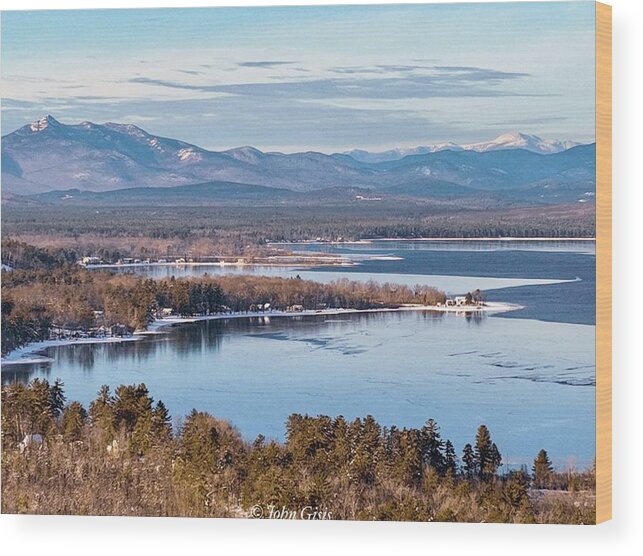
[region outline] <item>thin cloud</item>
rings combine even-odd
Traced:
[[[136,77],[128,80],[129,83],[135,83],[142,84],[155,85],[168,88],[173,88],[191,90],[205,90],[205,87],[196,85],[192,85],[185,83],[175,82],[166,80],[149,78],[145,77]]]
[[[219,92],[242,96],[252,96],[275,97],[305,100],[315,99],[320,100],[335,98],[396,99],[415,98],[499,97],[506,96],[535,96],[531,94],[499,88],[498,85],[516,81],[529,75],[525,73],[509,72],[485,68],[444,66],[446,67],[432,67],[430,73],[415,74],[411,73],[401,76],[382,76],[360,77],[356,76],[305,80],[285,80],[270,83],[258,82],[235,84],[225,84],[203,85],[143,77],[131,78],[129,82],[211,93]],[[398,68],[411,66],[384,66],[381,71],[388,73],[392,67]]]
[[[190,75],[195,75],[193,76],[202,75],[205,73],[203,71],[193,70],[179,69],[175,69],[174,71]]]
[[[268,60],[264,61],[250,61],[240,62],[236,65],[240,67],[255,68],[263,68],[268,69],[273,68],[279,66],[288,65],[296,63],[292,61],[277,61]]]
[[[33,108],[39,105],[38,103],[34,102],[11,98],[2,98],[1,103],[3,109],[28,109]]]
[[[399,65],[389,64],[387,65],[361,66],[342,66],[329,68],[330,72],[341,74],[375,74],[398,73],[409,73],[418,70],[431,70],[435,69],[435,66],[418,65],[409,65],[403,64]]]

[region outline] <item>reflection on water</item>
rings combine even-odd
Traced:
[[[137,342],[56,347],[46,350],[53,362],[2,371],[2,382],[42,377],[63,379],[69,399],[91,402],[101,385],[145,382],[154,397],[164,401],[174,416],[182,416],[197,407],[233,422],[248,440],[260,433],[273,438],[283,438],[285,420],[290,413],[344,415],[348,418],[372,413],[383,425],[420,426],[429,416],[437,419],[446,435],[460,448],[472,439],[480,422],[489,425],[504,455],[514,462],[529,462],[543,446],[561,464],[569,455],[588,463],[594,455],[594,327],[525,320],[511,320],[482,315],[461,316],[434,312],[401,312],[206,321],[173,327],[167,334],[151,335]]]

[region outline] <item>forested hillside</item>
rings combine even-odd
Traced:
[[[88,408],[66,399],[62,383],[35,379],[28,387],[20,383],[2,386],[2,513],[269,518],[276,510],[291,519],[341,519],[593,524],[595,517],[594,470],[555,472],[544,449],[536,456],[532,470],[506,471],[500,451],[486,425],[480,425],[472,442],[457,448],[441,435],[438,424],[430,418],[422,428],[383,427],[371,416],[349,420],[343,417],[290,415],[286,423],[285,444],[258,437],[252,442],[245,441],[231,424],[196,409],[172,427],[171,416],[161,400],[155,403],[144,384],[118,386],[113,393],[104,385]]]

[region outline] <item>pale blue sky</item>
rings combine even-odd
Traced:
[[[246,8],[2,12],[2,131],[3,135],[49,112],[64,123],[117,121],[137,124],[149,131],[218,150],[243,145],[282,151],[319,150],[328,152],[356,148],[379,149],[447,141],[474,142],[516,130],[551,138],[588,142],[594,140],[594,2],[579,2]]]

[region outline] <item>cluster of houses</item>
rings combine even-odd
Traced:
[[[104,311],[100,310],[93,311],[94,322],[94,326],[87,329],[81,328],[73,329],[54,322],[49,329],[49,334],[48,339],[53,340],[85,339],[92,338],[125,337],[129,336],[134,332],[132,328],[124,324],[119,323],[113,324],[106,324],[104,318]]]
[[[167,263],[167,259],[160,259],[153,261],[150,259],[143,259],[126,257],[116,260],[114,264],[120,265],[139,264],[151,264],[152,262],[161,263]],[[78,262],[79,265],[87,266],[105,264],[111,264],[111,261],[106,261],[100,257],[96,256],[83,256]],[[182,258],[177,260],[173,261],[178,264],[187,262]]]
[[[438,306],[455,307],[480,307],[484,306],[483,300],[478,298],[474,298],[470,293],[465,296],[456,296],[451,298],[447,298],[444,304],[438,302]]]
[[[246,259],[241,258],[218,256],[190,257],[181,257],[168,259],[166,258],[153,259],[149,258],[144,259],[129,257],[125,257],[115,260],[109,260],[96,256],[85,256],[77,261],[79,265],[85,266],[109,264],[121,265],[144,264],[171,264],[180,265],[192,263],[209,263],[232,264],[242,265],[246,263]]]
[[[288,312],[303,312],[306,308],[300,304],[294,304],[287,307],[286,310]],[[319,303],[315,305],[314,310],[318,312],[328,309],[328,303]]]
[[[70,329],[54,324],[50,327],[49,334],[49,340],[55,340],[84,339],[93,338],[122,337],[126,337],[132,334],[133,330],[128,325],[118,323],[111,325],[98,324],[97,326],[87,329]],[[93,313],[102,313],[102,311],[96,311]]]
[[[447,298],[445,304],[447,306],[464,306],[468,305],[464,296],[457,296],[453,298]]]
[[[253,312],[264,312],[269,311],[274,309],[270,303],[251,304],[248,311]],[[299,313],[304,311],[307,309],[301,304],[291,304],[286,307],[286,312],[291,313]],[[328,308],[328,305],[325,303],[320,303],[315,306],[315,311],[322,311]]]

